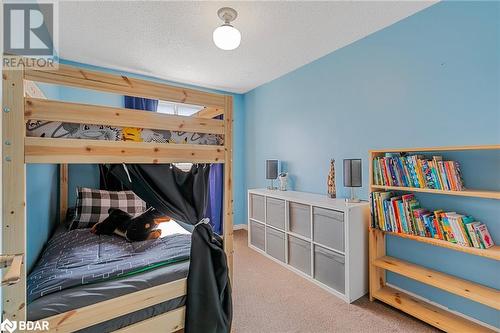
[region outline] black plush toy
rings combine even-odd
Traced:
[[[92,227],[91,232],[99,235],[103,234],[108,235],[116,234],[125,238],[130,242],[137,241],[141,241],[160,238],[161,234],[161,230],[157,228],[159,223],[171,220],[158,212],[158,211],[151,207],[139,216],[133,217],[129,214],[119,209],[114,208],[110,208],[108,212],[109,216],[103,221],[96,224]]]

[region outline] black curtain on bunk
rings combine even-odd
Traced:
[[[217,333],[230,332],[232,319],[232,310],[231,289],[228,276],[227,258],[224,251],[221,237],[214,233],[210,225],[202,223],[198,224],[204,216],[208,200],[208,190],[210,165],[193,165],[189,172],[185,172],[172,165],[162,164],[129,164],[119,165],[101,166],[101,185],[105,188],[107,183],[112,189],[119,189],[116,179],[124,187],[133,191],[145,201],[159,211],[176,219],[196,226],[193,231],[192,238],[190,265],[187,281],[187,289],[185,333]]]

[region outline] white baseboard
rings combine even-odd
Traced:
[[[233,226],[233,230],[248,230],[247,224],[236,224],[234,225]]]

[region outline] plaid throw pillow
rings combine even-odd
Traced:
[[[77,190],[77,199],[75,216],[71,224],[70,229],[90,228],[96,223],[101,222],[109,216],[108,210],[111,208],[117,208],[134,216],[143,212],[146,210],[146,203],[141,199],[132,191],[110,191],[78,187]]]

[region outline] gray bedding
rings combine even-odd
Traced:
[[[185,260],[124,277],[106,280],[89,284],[81,285],[48,294],[35,300],[28,304],[27,311],[28,320],[34,321],[106,300],[180,279],[187,276],[189,268],[189,260]],[[111,332],[143,320],[169,311],[184,305],[185,301],[185,296],[155,305],[123,316],[79,331],[87,333],[94,332]],[[68,233],[65,228],[60,227],[55,231],[52,240],[62,234],[67,239]],[[177,232],[174,226],[169,234]],[[183,228],[188,229],[183,223],[179,223]]]
[[[186,277],[189,269],[189,261],[184,261],[135,275],[120,279],[75,287],[41,297],[29,304],[27,310],[28,320],[34,321],[102,301],[180,279]],[[185,301],[185,297],[181,297],[155,305],[91,327],[80,331],[83,332],[111,332],[137,322],[174,309],[184,305]]]
[[[40,297],[82,285],[87,285],[116,279],[139,273],[162,266],[189,259],[191,234],[176,234],[166,237],[157,239],[131,243],[120,237],[116,236],[94,235],[87,229],[78,229],[65,232],[57,233],[51,238],[35,267],[28,277],[27,284],[27,295],[29,304]]]

